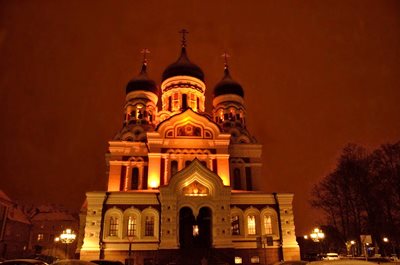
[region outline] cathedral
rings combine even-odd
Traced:
[[[160,87],[147,76],[146,50],[140,74],[127,83],[122,128],[110,142],[106,156],[108,180],[107,191],[86,192],[86,199],[81,217],[81,243],[78,250],[81,260],[94,260],[98,259],[117,260],[135,265],[166,264],[272,264],[281,260],[300,260],[299,249],[296,239],[292,202],[294,194],[284,193],[268,193],[261,191],[257,185],[263,177],[261,170],[261,155],[262,147],[248,131],[246,125],[246,112],[243,87],[233,79],[226,60],[222,78],[213,88],[212,109],[211,113],[206,112],[206,87],[203,70],[189,59],[184,30],[179,58],[164,70]]]

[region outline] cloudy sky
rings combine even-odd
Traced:
[[[381,144],[400,140],[400,1],[338,0],[280,1],[255,0],[247,1],[229,0],[221,1],[134,1],[18,0],[12,1],[0,0],[0,187],[14,200],[35,203],[54,202],[76,210],[83,203],[86,191],[106,189],[106,167],[104,158],[108,142],[121,127],[126,83],[140,70],[141,57],[140,50],[145,47],[149,49],[149,75],[159,84],[162,71],[178,58],[180,39],[178,31],[183,28],[188,29],[188,52],[190,59],[205,71],[208,99],[210,103],[213,87],[223,76],[223,60],[220,55],[226,50],[231,56],[229,62],[232,75],[244,88],[249,130],[263,146],[263,190],[270,192],[295,192],[295,220],[298,236],[306,233],[321,220],[320,214],[309,206],[311,187],[333,168],[343,146],[350,142],[374,148]]]

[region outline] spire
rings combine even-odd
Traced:
[[[234,94],[243,97],[244,97],[244,93],[243,89],[239,83],[232,79],[231,75],[230,74],[228,62],[228,58],[231,56],[225,52],[220,56],[224,58],[224,75],[221,81],[215,86],[214,91],[214,97],[221,96],[219,95]]]
[[[204,74],[202,70],[196,65],[189,60],[186,50],[186,36],[189,32],[185,29],[183,29],[178,32],[182,35],[181,44],[181,51],[180,55],[178,59],[175,63],[170,64],[164,71],[162,75],[162,81],[164,81],[168,78],[175,76],[191,76],[199,79],[204,82]]]
[[[133,91],[138,91],[140,90],[145,91],[149,91],[158,94],[158,89],[154,81],[148,78],[147,71],[147,54],[151,53],[150,52],[147,48],[145,48],[140,51],[143,55],[143,59],[141,69],[138,76],[134,77],[127,85],[126,90],[126,94],[127,94]]]

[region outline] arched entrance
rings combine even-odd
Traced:
[[[197,218],[197,222],[199,231],[197,242],[198,247],[207,248],[211,247],[212,232],[211,234],[212,228],[212,212],[210,208],[206,207],[202,207],[199,212],[199,214]]]
[[[188,207],[184,207],[180,209],[179,214],[179,236],[180,248],[190,248],[194,246],[193,233],[193,227],[195,224],[195,219],[192,210]]]
[[[193,212],[189,207],[182,207],[179,212],[179,236],[180,248],[207,248],[211,247],[212,241],[212,221],[212,212],[210,208],[206,207],[202,207],[199,212],[197,218],[194,217]]]

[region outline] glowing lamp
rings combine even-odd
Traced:
[[[319,242],[321,240],[325,238],[325,233],[324,235],[323,231],[318,228],[314,228],[311,234],[310,233],[310,238],[315,242]]]
[[[150,180],[150,185],[148,185],[152,188],[157,188],[158,186],[158,181],[154,180],[153,180],[151,182]]]

